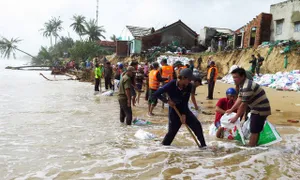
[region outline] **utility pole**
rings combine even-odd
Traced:
[[[97,1],[96,10],[96,23],[98,27],[98,12],[99,4],[99,0],[95,0]]]

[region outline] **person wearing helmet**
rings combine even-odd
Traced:
[[[196,96],[196,92],[197,86],[198,88],[201,84],[202,86],[202,79],[200,73],[196,71],[194,71],[193,74],[195,78],[192,83],[191,98],[191,100],[196,110],[199,110],[198,104],[197,104],[195,96]]]
[[[228,88],[226,92],[226,97],[224,98],[219,99],[216,105],[216,110],[215,119],[214,123],[217,128],[219,128],[221,124],[220,125],[220,120],[223,115],[224,115],[226,111],[232,108],[237,98],[237,93],[235,89],[236,88]]]
[[[159,64],[156,62],[155,62],[151,65],[153,65],[153,70],[150,71],[149,76],[149,90],[148,107],[148,116],[150,117],[154,115],[153,112],[153,111],[157,104],[157,98],[153,97],[152,95],[159,89],[160,85],[160,83],[165,81],[169,79],[167,78],[162,78],[160,73],[159,70]]]

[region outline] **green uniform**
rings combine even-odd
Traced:
[[[119,100],[127,100],[126,92],[126,88],[127,89],[129,88],[130,90],[131,84],[131,78],[126,74],[123,76],[122,77],[119,84]]]

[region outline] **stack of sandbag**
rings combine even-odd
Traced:
[[[192,60],[194,60],[186,57],[172,56],[166,56],[162,55],[163,56],[159,56],[157,59],[157,61],[160,65],[160,63],[163,59],[167,59],[167,61],[168,65],[172,65],[177,61],[183,62],[181,63],[184,65],[189,64],[189,61]]]
[[[274,74],[265,74],[261,76],[255,76],[253,77],[254,81],[255,82],[262,86],[264,86],[278,90],[289,91],[300,91],[300,70],[292,70],[294,71],[286,72],[278,72]],[[234,69],[239,66],[233,65],[230,69],[229,73],[223,77],[221,81],[225,83],[232,84],[234,84],[234,82],[231,74],[230,73]]]

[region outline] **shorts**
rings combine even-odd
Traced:
[[[142,84],[136,84],[136,86],[138,90],[138,92],[141,92],[142,90]]]
[[[250,124],[250,132],[255,134],[259,133],[263,130],[265,122],[267,118],[267,116],[260,116],[259,114],[255,114],[251,113]]]
[[[131,96],[136,96],[136,92],[133,85],[131,85],[130,92],[131,92]]]
[[[148,103],[152,105],[156,106],[158,100],[156,99],[158,98],[153,98],[152,96],[156,91],[157,90],[149,89],[149,94]]]

